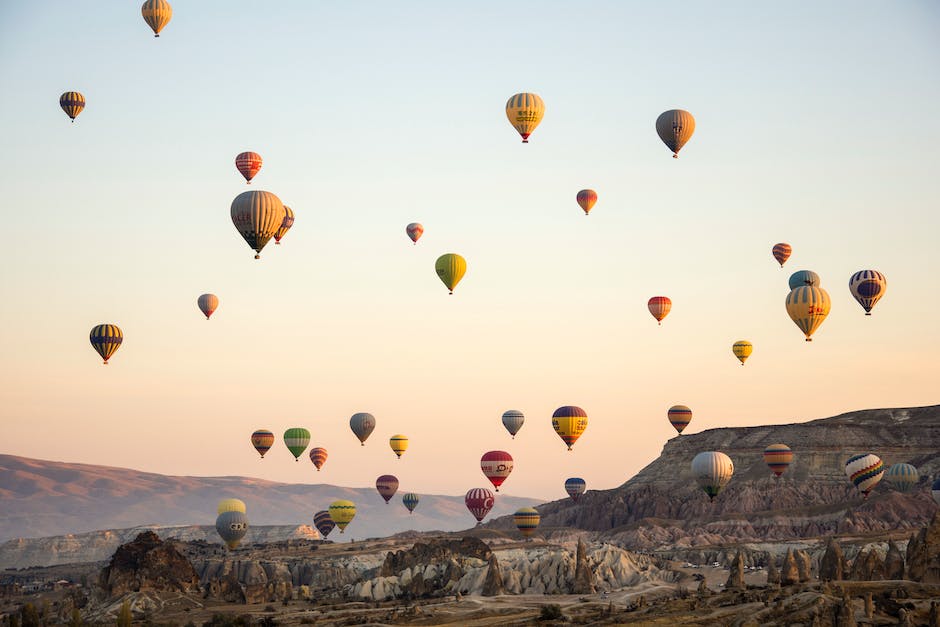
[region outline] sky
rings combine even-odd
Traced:
[[[592,490],[617,487],[658,456],[673,431],[665,411],[679,402],[694,410],[688,433],[721,427],[798,422],[865,408],[914,406],[940,403],[940,349],[937,234],[940,229],[940,116],[940,5],[934,2],[530,2],[230,2],[173,0],[173,20],[155,40],[133,2],[98,1],[78,12],[71,3],[14,0],[0,4],[0,181],[7,246],[0,278],[0,453],[126,467],[174,475],[243,475],[288,482],[372,486],[378,474],[396,474],[404,492],[456,494],[487,485],[478,461],[487,450],[507,450],[517,462],[502,491],[546,500],[564,498],[563,480],[580,475]],[[271,190],[293,209],[297,220],[280,247],[270,243],[257,261],[230,221],[230,201],[246,189]],[[832,299],[832,311],[809,344],[785,313],[788,276],[799,269],[815,270]],[[296,464],[280,442],[262,461],[248,443],[253,429],[283,430],[304,425],[330,456],[319,474],[305,456]],[[522,90],[541,94],[547,114],[526,145],[504,117],[505,101]],[[653,131],[658,113],[675,107],[694,113],[697,131],[676,161]],[[888,292],[867,318],[847,288],[852,272],[872,268],[887,275]],[[590,425],[570,453],[551,428],[552,411],[563,404],[585,408]],[[88,343],[88,331],[99,322],[120,325],[125,342],[106,368]],[[466,257],[469,271],[451,297],[434,273],[434,259],[449,251]],[[265,163],[249,188],[234,167],[234,156],[245,149],[261,153]],[[348,418],[360,410],[375,414],[379,426],[363,448],[349,430]],[[58,107],[58,96],[69,89],[84,93],[88,105],[73,125]],[[672,298],[673,310],[659,328],[645,305],[654,294]],[[527,422],[513,441],[499,419],[507,409],[523,410]],[[195,306],[203,292],[217,293],[222,304],[208,323]],[[574,201],[579,189],[595,188],[600,200],[587,218]],[[739,338],[753,341],[754,353],[742,368],[730,350]],[[409,450],[397,461],[387,439],[398,432],[410,437]],[[769,253],[780,240],[794,247],[784,270]],[[414,247],[403,228],[415,220],[427,230]]]

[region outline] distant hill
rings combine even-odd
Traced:
[[[310,525],[315,510],[326,509],[334,499],[349,499],[357,504],[357,516],[341,538],[381,537],[408,530],[427,531],[455,531],[473,526],[476,522],[464,506],[463,496],[421,495],[420,505],[411,516],[405,508],[398,493],[387,506],[374,489],[341,487],[329,485],[288,484],[244,477],[202,477],[168,476],[114,467],[46,461],[0,454],[0,542],[12,539],[68,535],[106,529],[117,529],[147,526],[214,525],[217,501],[222,497],[235,496],[246,502],[251,525]],[[520,507],[536,504],[543,500],[499,495],[491,515],[509,514]]]

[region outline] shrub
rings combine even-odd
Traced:
[[[564,620],[564,615],[559,604],[549,604],[547,605],[541,605],[540,608],[539,621],[559,620]]]

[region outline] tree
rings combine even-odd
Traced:
[[[35,606],[31,603],[27,603],[21,608],[22,627],[40,627],[40,621],[39,614]]]
[[[82,620],[81,613],[79,609],[76,608],[72,610],[71,617],[68,623],[69,627],[82,627],[84,624]]]
[[[125,599],[122,604],[117,620],[117,627],[132,627],[132,614],[129,600]]]

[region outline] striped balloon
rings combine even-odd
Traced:
[[[578,205],[581,207],[585,214],[587,216],[597,201],[597,193],[591,189],[583,189],[578,192],[576,197]]]
[[[107,366],[109,360],[121,345],[123,341],[123,334],[121,330],[117,325],[111,324],[98,324],[91,331],[89,337],[90,342],[94,349],[103,359],[103,363]]]
[[[263,460],[265,454],[273,445],[275,441],[275,435],[269,430],[260,429],[253,432],[251,436],[251,443]]]
[[[414,493],[407,493],[403,495],[402,500],[403,503],[410,513],[414,513],[413,512],[419,503],[420,499],[418,495]]]
[[[197,300],[197,305],[208,321],[213,313],[218,308],[219,300],[217,296],[211,293],[207,293],[199,296]]]
[[[690,112],[683,110],[676,109],[666,111],[659,115],[656,121],[656,131],[660,138],[674,154],[672,158],[678,158],[678,153],[691,137],[695,129],[695,120]]]
[[[727,455],[719,451],[709,451],[697,454],[692,461],[691,468],[692,473],[698,484],[706,493],[712,501],[724,488],[731,480],[734,470],[733,462]]]
[[[764,460],[775,476],[778,477],[787,470],[793,459],[793,452],[786,444],[771,444],[765,448],[763,455]]]
[[[84,97],[80,92],[74,91],[67,91],[60,96],[59,102],[60,106],[74,124],[74,119],[80,114],[85,107],[86,102]]]
[[[285,213],[280,226],[274,236],[276,244],[279,245],[281,240],[291,228],[294,222],[294,213],[291,208],[285,205],[284,207]]]
[[[449,290],[451,296],[455,288],[462,279],[466,272],[467,266],[466,260],[460,255],[453,253],[448,253],[439,257],[435,263],[435,270],[437,275]]]
[[[250,184],[251,180],[260,170],[262,166],[262,158],[258,153],[248,151],[240,153],[236,156],[235,163],[237,169],[246,180],[246,184]]]
[[[261,251],[278,230],[283,221],[285,213],[283,204],[275,194],[265,191],[247,191],[238,195],[233,201],[231,207],[231,217],[233,224],[251,248],[256,251],[255,259],[259,259]]]
[[[285,432],[283,437],[285,444],[291,453],[295,457],[295,461],[299,461],[299,456],[303,454],[309,444],[311,436],[309,431],[304,428],[288,428]]]
[[[248,518],[245,512],[235,511],[226,511],[218,515],[216,522],[216,530],[229,549],[235,549],[247,533],[249,526]]]
[[[482,456],[480,463],[483,473],[492,483],[498,493],[500,487],[513,470],[513,459],[510,454],[504,451],[489,451]]]
[[[419,223],[409,223],[406,227],[406,233],[415,245],[422,235],[424,231],[424,227]]]
[[[524,538],[528,538],[532,536],[537,529],[540,523],[540,516],[537,510],[531,507],[524,507],[517,510],[514,514],[513,518],[516,526]]]
[[[885,469],[882,461],[878,456],[868,453],[852,456],[846,463],[845,468],[846,474],[859,491],[861,491],[866,500],[869,494],[883,477]]]
[[[577,502],[586,490],[586,483],[584,479],[580,478],[567,478],[564,485],[566,492],[573,501]]]
[[[146,0],[143,4],[141,10],[143,18],[153,31],[155,37],[160,37],[159,33],[170,21],[172,17],[172,10],[171,6],[167,0]]]
[[[331,519],[340,529],[340,533],[342,534],[347,525],[352,521],[356,514],[356,506],[352,501],[346,500],[336,500],[329,506],[328,511]]]
[[[563,406],[555,410],[552,417],[552,427],[567,446],[570,452],[574,444],[580,437],[586,429],[588,422],[588,417],[586,413],[582,408],[575,406]]]
[[[402,454],[408,448],[409,440],[405,435],[399,434],[391,436],[389,443],[391,448],[396,455],[399,460]]]
[[[862,270],[852,275],[849,282],[849,287],[853,296],[865,310],[867,316],[871,316],[871,310],[886,292],[886,277],[881,273],[874,270]]]
[[[919,474],[915,466],[908,463],[896,463],[889,467],[885,473],[884,479],[897,490],[901,492],[908,492],[919,482]]]
[[[789,277],[788,284],[791,290],[804,286],[808,286],[821,287],[820,277],[815,272],[807,270],[801,270],[794,273]]]
[[[680,435],[692,420],[692,412],[690,408],[684,405],[674,405],[668,409],[667,416],[670,423]]]
[[[502,422],[504,426],[514,439],[515,436],[522,427],[524,423],[524,416],[522,412],[517,410],[508,410],[502,414]]]
[[[821,288],[812,286],[803,286],[792,290],[787,296],[786,301],[787,312],[793,321],[804,333],[807,342],[812,341],[811,337],[828,315],[831,305],[828,293]]]
[[[528,138],[542,120],[545,110],[544,101],[535,93],[518,93],[511,97],[506,104],[506,114],[509,121],[521,136],[523,143],[528,143]]]
[[[376,480],[376,488],[379,494],[380,494],[387,504],[397,491],[399,484],[399,480],[394,475],[381,475]]]
[[[742,340],[738,340],[733,345],[732,350],[735,357],[740,361],[742,366],[747,359],[753,352],[753,346],[750,341]]]
[[[318,472],[319,472],[322,467],[325,463],[328,457],[328,453],[326,449],[322,447],[315,447],[310,450],[309,457]]]
[[[468,491],[465,496],[465,504],[468,509],[475,518],[479,524],[492,508],[495,502],[495,495],[490,490],[483,488],[475,488]]]
[[[931,491],[932,497],[937,504],[940,505],[940,477],[932,483]]]
[[[654,296],[648,300],[648,308],[653,317],[657,320],[660,325],[662,320],[669,314],[672,304],[671,299],[665,296]]]
[[[362,446],[374,430],[376,425],[376,418],[370,413],[361,412],[353,415],[350,419],[350,428],[359,440]]]
[[[321,537],[325,539],[335,527],[335,524],[330,516],[329,511],[322,510],[315,513],[314,518],[314,524],[321,536]]]
[[[787,243],[778,243],[773,246],[772,251],[773,257],[775,258],[782,269],[792,252],[792,247]]]
[[[226,512],[233,511],[244,513],[246,512],[246,505],[242,500],[235,498],[220,499],[217,509],[217,514],[221,514]]]

